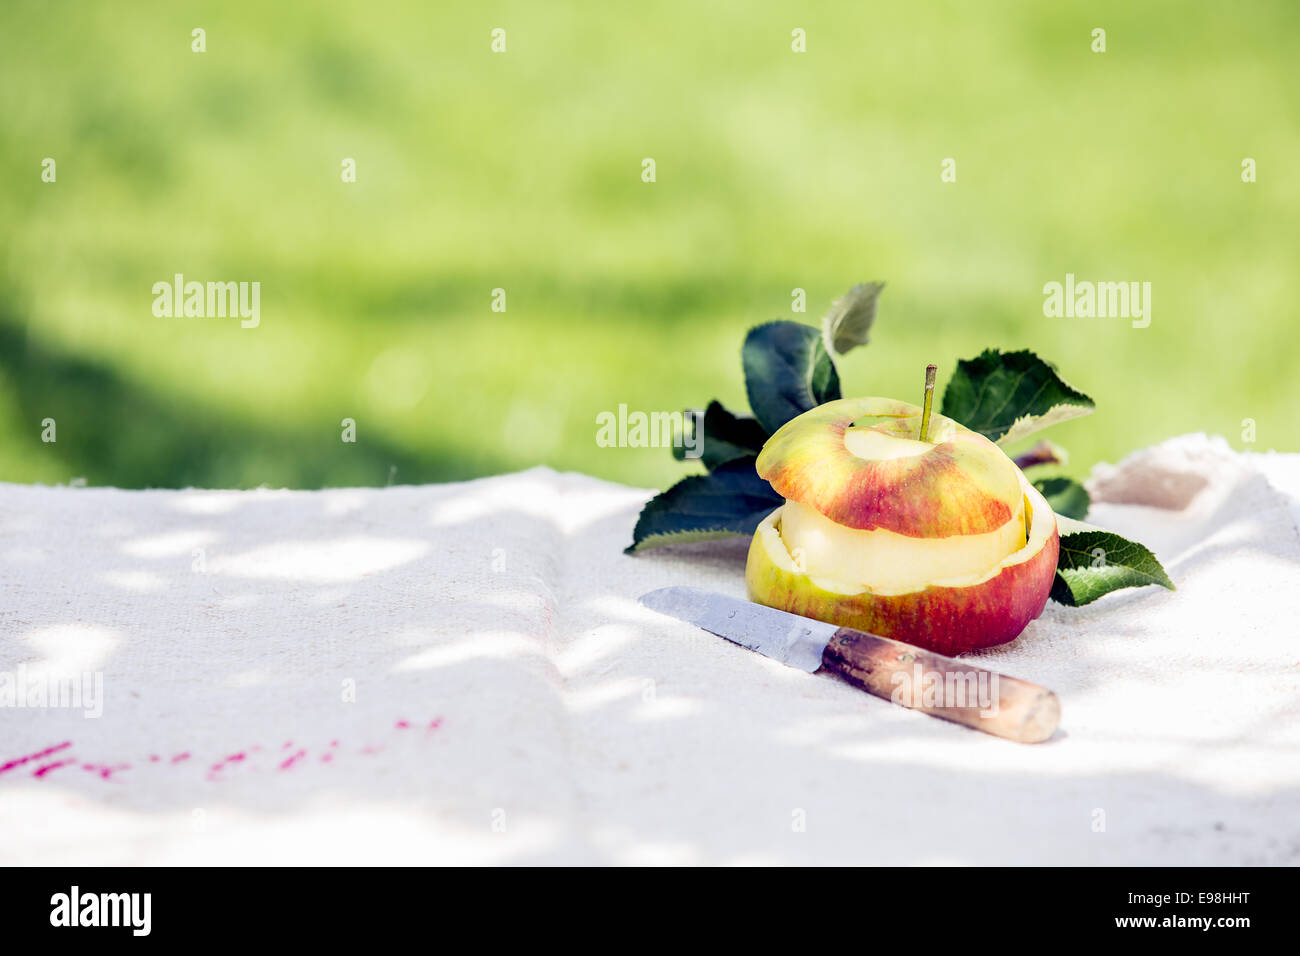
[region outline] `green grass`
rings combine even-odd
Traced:
[[[7,0],[0,20],[0,480],[150,486],[309,486],[450,480],[546,463],[640,485],[664,485],[687,470],[661,449],[603,449],[594,442],[598,411],[702,406],[712,396],[743,409],[738,347],[749,325],[790,314],[791,289],[807,289],[811,323],[854,281],[888,280],[872,345],[840,362],[846,392],[916,399],[927,360],[947,371],[987,346],[1035,349],[1098,402],[1097,414],[1052,430],[1073,455],[1070,473],[1179,432],[1223,433],[1239,448],[1243,418],[1257,421],[1257,449],[1300,450],[1296,265],[1300,260],[1300,85],[1300,9],[1294,4],[1101,3],[1076,12],[1038,3],[899,5],[464,3],[53,4]],[[150,286],[179,272],[193,279],[261,281],[261,327],[242,330],[234,320],[154,318]],[[1151,281],[1154,321],[1044,318],[1042,285],[1072,272],[1086,279]],[[489,30],[507,28],[508,53],[490,53]],[[1107,28],[1108,53],[1090,52],[1090,30]],[[357,159],[359,182],[340,182],[342,157]],[[959,181],[940,183],[940,161],[955,156]],[[190,52],[190,30],[206,28],[208,53]],[[1258,183],[1240,182],[1244,156],[1258,160]],[[793,27],[807,30],[808,53],[789,51]],[[342,418],[357,420],[357,444],[339,441]],[[39,180],[45,156],[57,159],[58,183]],[[657,159],[657,183],[640,182],[644,156]],[[57,420],[58,443],[39,440],[45,417]],[[508,311],[490,311],[495,287],[507,289]]]

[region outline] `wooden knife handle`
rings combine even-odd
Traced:
[[[907,707],[1000,737],[1024,743],[1044,742],[1055,732],[1060,720],[1060,702],[1055,693],[1041,686],[984,669],[969,663],[940,655],[897,641],[848,628],[838,628],[823,652],[823,666],[870,693]]]

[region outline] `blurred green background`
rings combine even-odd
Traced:
[[[61,3],[5,1],[0,26],[0,480],[154,486],[315,486],[449,480],[543,464],[658,487],[689,471],[662,449],[598,448],[595,419],[600,410],[700,408],[712,396],[744,409],[738,347],[749,325],[790,314],[792,288],[807,289],[809,322],[857,280],[888,280],[872,344],[839,362],[846,392],[916,399],[925,362],[951,366],[989,346],[1035,349],[1099,402],[1097,413],[1049,433],[1072,450],[1071,474],[1176,433],[1207,430],[1242,448],[1242,419],[1257,421],[1257,449],[1300,450],[1296,266],[1300,259],[1300,4],[1095,3],[1073,10],[1050,4],[530,3]],[[236,319],[154,318],[151,286],[180,272],[190,279],[261,281],[261,327],[241,330]],[[1070,272],[1082,279],[1151,281],[1153,321],[1044,318],[1042,286]],[[1258,183],[1242,184],[1242,158],[1258,160]],[[357,420],[357,444],[340,442],[342,418]],[[356,158],[358,182],[340,182],[342,158]],[[490,52],[492,28],[506,28],[507,53]],[[957,183],[939,181],[944,157],[957,159]],[[642,157],[657,160],[657,183],[641,182]],[[57,160],[57,183],[40,181],[42,158]],[[207,53],[191,53],[192,28],[206,29]],[[1094,27],[1107,29],[1107,53],[1090,51]],[[42,443],[40,422],[56,419],[58,443]],[[790,51],[794,27],[807,31],[807,53]],[[496,287],[507,289],[507,312],[490,310]]]

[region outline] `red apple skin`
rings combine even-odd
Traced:
[[[757,459],[756,469],[781,497],[810,505],[841,526],[862,530],[883,529],[911,537],[929,538],[988,533],[997,530],[1013,517],[1010,505],[1019,499],[1019,472],[998,446],[982,436],[939,414],[932,415],[931,434],[944,436],[925,455],[876,461],[858,458],[845,447],[845,432],[852,422],[863,416],[877,416],[887,420],[876,429],[902,437],[916,437],[922,410],[914,405],[887,398],[869,397],[828,402],[787,422],[766,442]]]
[[[947,656],[1013,641],[1042,611],[1048,599],[1056,569],[1059,550],[1059,532],[1054,521],[1052,531],[1037,553],[1020,563],[1007,567],[985,582],[965,587],[930,587],[899,595],[877,595],[870,592],[848,595],[824,591],[804,575],[778,566],[767,554],[762,535],[756,533],[750,546],[745,580],[751,601],[793,613],[895,639]]]

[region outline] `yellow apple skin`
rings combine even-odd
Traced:
[[[948,656],[1013,640],[1043,611],[1051,589],[1059,553],[1059,534],[1053,512],[1038,492],[1020,477],[1030,529],[1025,545],[980,575],[970,575],[904,591],[865,590],[843,594],[843,585],[824,577],[815,577],[801,570],[780,536],[781,507],[761,523],[751,543],[745,573],[750,600],[781,610],[903,641]]]

